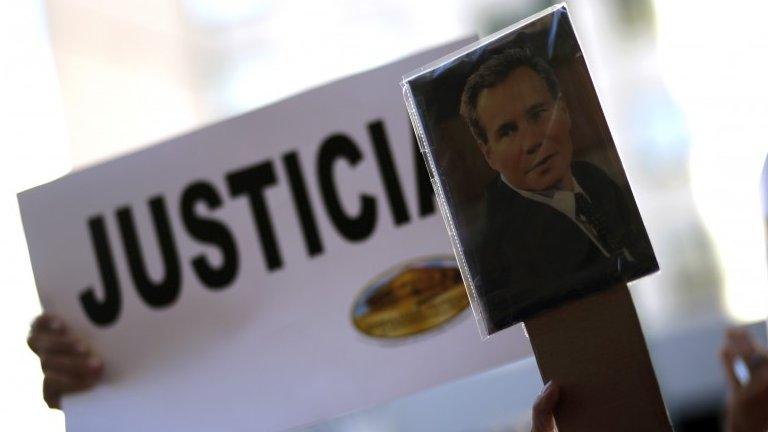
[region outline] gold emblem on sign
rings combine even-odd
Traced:
[[[469,304],[467,294],[463,284],[460,272],[453,257],[430,257],[411,261],[389,270],[366,286],[356,300],[352,312],[352,320],[357,329],[369,336],[384,338],[396,338],[417,334],[444,324],[466,309]]]

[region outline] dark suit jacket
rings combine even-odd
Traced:
[[[609,287],[623,281],[628,281],[657,270],[658,266],[641,219],[633,201],[602,170],[586,162],[575,162],[572,166],[573,175],[592,203],[606,215],[609,229],[619,238],[622,246],[635,259],[628,259],[624,253],[606,257],[576,223],[554,208],[524,197],[509,187],[499,178],[489,186],[486,196],[486,222],[478,241],[472,242],[465,256],[474,269],[476,290],[491,334],[531,316],[545,308]]]

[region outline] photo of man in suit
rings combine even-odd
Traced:
[[[499,175],[486,189],[485,222],[481,233],[464,251],[480,278],[475,284],[490,334],[520,321],[543,309],[623,281],[633,280],[658,268],[653,252],[631,194],[620,187],[600,168],[586,161],[575,161],[571,130],[574,117],[562,96],[559,83],[551,66],[526,47],[514,47],[489,57],[467,79],[461,98],[460,112],[472,131],[477,147],[488,164]]]

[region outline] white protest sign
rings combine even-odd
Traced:
[[[45,310],[61,315],[102,354],[106,364],[105,380],[93,391],[64,400],[68,431],[280,430],[325,420],[530,356],[530,349],[518,327],[482,343],[474,321],[454,289],[436,291],[423,280],[446,284],[456,277],[439,256],[452,256],[449,241],[411,131],[398,84],[403,73],[463,46],[461,41],[329,85],[68,176],[20,194],[19,199],[38,290]],[[402,270],[405,262],[421,263],[422,269]]]

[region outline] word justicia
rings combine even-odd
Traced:
[[[297,151],[289,151],[281,155],[278,160],[267,159],[228,171],[223,176],[224,191],[211,180],[201,179],[191,180],[174,199],[183,230],[173,226],[167,197],[161,194],[150,196],[146,202],[159,254],[145,253],[133,213],[145,210],[126,205],[116,207],[113,215],[131,282],[142,301],[151,308],[164,308],[173,304],[179,296],[184,278],[194,276],[208,289],[215,291],[227,288],[236,280],[242,261],[238,244],[247,241],[257,241],[267,272],[280,271],[286,264],[281,249],[281,240],[275,227],[267,192],[271,188],[288,188],[307,255],[315,258],[327,250],[317,220],[325,215],[343,240],[353,243],[363,242],[374,233],[382,206],[387,206],[395,226],[403,226],[413,220],[407,204],[383,120],[375,120],[367,124],[367,134],[385,196],[380,198],[366,191],[357,192],[357,205],[349,205],[348,200],[342,201],[336,167],[342,163],[353,169],[365,159],[360,145],[345,133],[333,133],[321,141],[314,151],[314,179],[306,175]],[[100,327],[115,324],[120,314],[122,301],[121,287],[128,281],[120,281],[114,245],[118,243],[108,233],[109,213],[103,212],[88,216],[86,224],[102,286],[89,285],[80,292],[80,303],[89,320]],[[435,214],[434,197],[429,175],[422,159],[416,140],[412,137],[413,165],[418,216],[423,218]],[[246,200],[256,234],[256,239],[241,233],[236,236],[220,212],[232,200]],[[181,257],[175,234],[183,233],[196,244],[217,250],[221,258],[215,261],[203,251],[188,257]],[[310,199],[310,187],[316,187],[321,198],[323,214],[315,210]],[[149,255],[159,257],[161,266],[146,262]],[[150,269],[162,269],[160,278],[150,276]],[[283,183],[278,180],[278,168],[282,171]]]

